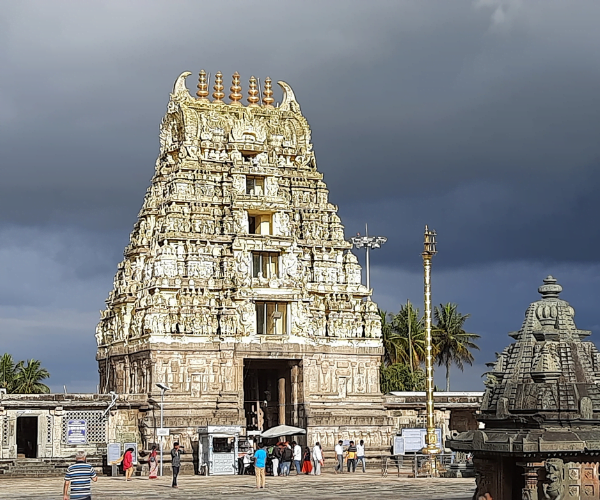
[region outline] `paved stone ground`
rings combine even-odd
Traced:
[[[93,498],[98,500],[127,499],[173,499],[192,500],[208,498],[212,500],[225,499],[229,500],[255,497],[269,499],[277,498],[312,499],[320,500],[334,498],[377,500],[384,499],[423,500],[471,500],[475,485],[473,479],[443,479],[382,477],[379,473],[369,471],[365,474],[361,473],[337,475],[327,472],[319,476],[267,477],[267,489],[255,490],[255,476],[221,476],[213,477],[191,476],[180,476],[180,489],[171,489],[169,477],[150,481],[146,478],[136,478],[126,483],[123,478],[100,477],[93,485]],[[0,478],[0,499],[62,500],[62,478]]]

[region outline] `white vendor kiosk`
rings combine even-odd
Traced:
[[[237,470],[238,441],[241,430],[241,426],[206,426],[198,428],[199,438],[199,453],[200,469],[205,467],[209,475],[235,475]]]

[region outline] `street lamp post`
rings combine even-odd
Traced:
[[[437,476],[437,471],[436,456],[440,451],[437,446],[437,438],[435,430],[434,407],[434,382],[433,359],[432,333],[431,316],[431,261],[433,256],[437,253],[436,244],[436,232],[429,229],[426,224],[424,235],[424,250],[422,254],[424,269],[424,314],[426,334],[426,386],[427,428],[425,453],[430,455],[431,472],[432,476]]]
[[[162,430],[164,427],[164,419],[163,415],[164,405],[164,392],[171,389],[167,385],[160,383],[155,384],[161,391],[160,419],[160,427],[161,431],[160,442],[160,476],[163,477],[163,447],[164,437],[162,434]]]
[[[387,242],[387,237],[380,236],[368,237],[368,225],[366,225],[366,235],[362,236],[358,232],[356,237],[350,237],[350,241],[355,248],[366,248],[366,275],[367,287],[370,291],[370,250],[373,249],[380,248],[383,244]]]

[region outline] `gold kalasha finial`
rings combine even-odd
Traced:
[[[270,77],[265,78],[265,83],[263,97],[263,102],[266,108],[267,107],[273,107],[272,105],[274,101],[272,88],[272,81]]]
[[[248,99],[249,107],[257,107],[259,102],[257,82],[256,78],[252,75],[249,81]]]
[[[225,95],[223,92],[224,88],[222,84],[223,80],[223,76],[220,71],[216,73],[215,78],[214,91],[212,95],[214,99],[213,103],[214,102],[222,102],[222,100]]]
[[[232,78],[232,86],[230,87],[231,93],[229,97],[231,101],[230,105],[240,106],[243,105],[239,102],[243,97],[241,92],[242,88],[240,84],[240,74],[236,71]]]
[[[208,96],[209,94],[207,80],[207,76],[205,70],[201,70],[199,74],[199,81],[197,86],[198,90],[196,94],[200,100],[204,101],[208,101]]]

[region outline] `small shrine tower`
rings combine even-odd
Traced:
[[[538,290],[543,297],[529,306],[521,330],[508,334],[516,340],[500,354],[487,375],[486,388],[478,421],[485,423],[485,428],[460,434],[446,445],[455,450],[473,452],[477,480],[476,499],[511,500],[584,500],[600,498],[599,479],[600,453],[600,353],[592,342],[582,340],[592,332],[577,329],[574,320],[575,311],[567,302],[559,298],[562,288],[552,276],[548,276]]]
[[[176,80],[160,130],[160,152],[153,177],[118,270],[96,333],[101,392],[158,395],[157,383],[167,384],[172,390],[166,394],[165,426],[170,428],[172,440],[193,441],[198,425],[238,425],[247,430],[265,430],[281,423],[308,429],[308,441],[331,447],[340,438],[365,439],[373,447],[388,446],[390,429],[379,387],[379,370],[382,353],[381,327],[376,304],[370,300],[371,291],[361,284],[361,269],[346,240],[336,206],[329,202],[327,186],[317,168],[308,124],[289,84],[278,82],[283,91],[283,101],[275,108],[271,78],[265,78],[261,94],[257,78],[249,78],[247,106],[244,102],[239,74],[233,74],[230,101],[226,104],[222,73],[215,74],[212,101],[209,97],[209,76],[200,72],[196,97],[192,97],[185,85],[186,71]],[[145,425],[146,440],[152,441],[157,423],[149,418]]]

